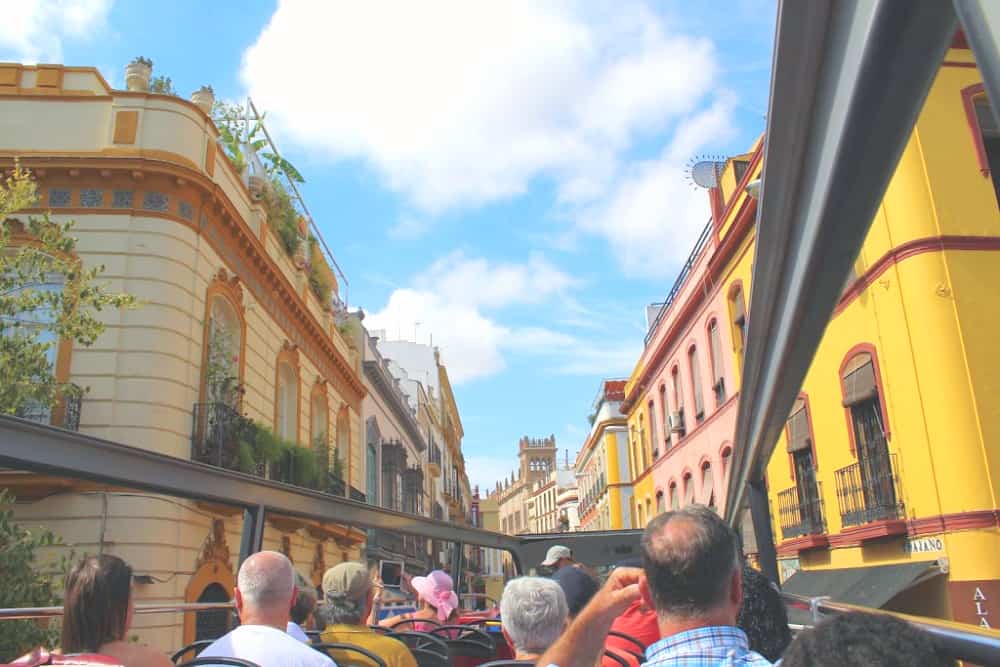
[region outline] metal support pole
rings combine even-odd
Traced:
[[[758,550],[758,557],[761,569],[764,575],[774,583],[780,585],[774,539],[771,524],[766,486],[761,478],[748,483],[748,495],[752,521]]]
[[[241,564],[251,555],[261,550],[263,538],[265,509],[261,504],[253,507],[248,507],[244,509],[239,563]]]
[[[462,591],[462,578],[464,554],[464,543],[455,541],[452,559],[452,576],[455,589],[456,595],[461,595]]]

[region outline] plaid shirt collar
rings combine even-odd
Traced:
[[[646,665],[721,665],[747,665],[755,667],[772,664],[749,649],[748,640],[743,630],[733,626],[710,626],[682,632],[660,640],[647,648],[646,653],[647,660]]]

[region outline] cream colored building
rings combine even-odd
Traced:
[[[532,520],[533,503],[532,499],[538,483],[544,484],[548,482],[550,473],[556,468],[556,444],[554,435],[546,438],[520,438],[518,451],[519,465],[517,473],[497,484],[495,492],[499,510],[500,531],[507,534],[534,533],[534,524]]]
[[[209,342],[221,331],[232,341],[231,369],[245,391],[240,409],[248,418],[308,447],[320,441],[337,450],[343,463],[343,484],[355,494],[364,494],[366,466],[362,422],[363,386],[358,355],[339,333],[332,303],[322,303],[309,287],[305,268],[287,254],[267,224],[265,209],[251,194],[217,143],[219,135],[208,115],[193,103],[171,96],[112,90],[95,68],[0,65],[0,161],[9,169],[15,157],[34,172],[39,184],[39,210],[50,209],[56,222],[75,218],[79,257],[85,266],[104,265],[110,287],[139,297],[141,308],[100,314],[108,328],[91,348],[62,344],[55,364],[58,377],[90,388],[80,404],[80,432],[177,457],[234,466],[236,438],[225,434],[233,423],[230,407],[216,409],[206,377]],[[109,552],[125,558],[139,575],[150,575],[155,583],[135,586],[138,602],[172,602],[228,599],[234,585],[242,518],[237,509],[6,471],[0,482],[18,495],[17,517],[24,522],[45,524],[81,553]],[[331,523],[318,524],[288,517],[268,516],[263,548],[285,551],[303,574],[317,582],[326,566],[359,555],[364,533]],[[221,621],[218,615],[157,614],[136,616],[134,629],[141,639],[158,647],[178,648]]]

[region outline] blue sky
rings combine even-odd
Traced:
[[[308,1],[234,2],[107,0],[39,0],[20,7],[0,28],[0,59],[98,66],[112,85],[123,88],[125,63],[142,54],[184,94],[210,83],[223,99],[252,95],[284,153],[306,176],[304,195],[327,241],[350,281],[350,306],[364,308],[370,328],[384,328],[390,338],[435,340],[449,368],[466,432],[464,447],[472,483],[490,484],[513,469],[518,437],[555,434],[560,447],[575,455],[588,429],[586,418],[601,377],[627,376],[641,351],[645,304],[663,298],[708,216],[707,197],[685,181],[684,165],[695,156],[741,154],[764,128],[775,10],[773,0],[693,2],[449,1],[414,3]]]

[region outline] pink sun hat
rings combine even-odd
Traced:
[[[453,580],[448,574],[441,570],[433,570],[425,577],[412,577],[410,584],[423,600],[436,608],[439,621],[444,622],[458,606],[459,602],[454,590]]]

